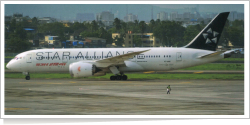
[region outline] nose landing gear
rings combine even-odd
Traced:
[[[25,78],[26,80],[30,80],[30,76],[26,76]]]
[[[30,80],[30,76],[29,72],[23,72],[24,75],[26,75],[25,79],[28,80]]]

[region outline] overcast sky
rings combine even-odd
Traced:
[[[24,15],[25,16],[30,16],[31,18],[36,17],[52,17],[64,20],[73,20],[76,18],[76,14],[79,13],[92,13],[94,14],[99,13],[103,11],[110,11],[116,15],[114,16],[123,19],[127,12],[136,15],[138,15],[139,20],[144,20],[146,21],[151,19],[152,7],[153,5],[153,18],[156,19],[156,14],[162,11],[169,12],[178,10],[181,14],[183,12],[181,12],[184,8],[191,7],[195,7],[198,5],[190,4],[127,4],[129,5],[121,4],[5,4],[5,15],[11,15],[14,13],[20,13]],[[244,4],[199,4],[199,11],[202,12],[211,12],[218,13],[228,11],[233,11],[244,12]]]

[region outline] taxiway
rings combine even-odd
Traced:
[[[30,80],[20,79],[13,79],[5,78],[5,115],[244,115],[244,80],[139,80],[141,81],[134,80],[120,81],[81,79],[34,79]],[[166,89],[167,85],[171,85],[172,90],[171,94],[167,94]]]

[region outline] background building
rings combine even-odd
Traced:
[[[124,22],[135,22],[133,21],[138,20],[138,16],[137,15],[133,15],[132,13],[128,14],[124,17]]]
[[[84,42],[83,40],[84,46],[86,48],[102,48],[106,47],[106,39],[99,38],[95,37],[86,37]]]
[[[178,12],[171,12],[170,16],[170,20],[174,21],[175,20],[178,18]]]
[[[142,47],[157,47],[161,46],[160,42],[158,41],[160,40],[153,36],[153,33],[133,33],[129,32],[125,34],[124,41],[124,45],[122,46],[127,47],[134,47],[135,45],[134,41],[133,41],[136,36],[140,38],[142,43]],[[120,33],[112,33],[112,38],[114,39],[116,37],[120,37]]]
[[[51,17],[42,17],[44,18],[40,18],[38,19],[39,23],[51,23],[56,22],[56,19]]]
[[[161,12],[157,14],[157,19],[161,20],[159,21],[168,20],[168,13],[164,12]]]
[[[77,13],[76,18],[77,21],[81,23],[82,22],[87,21],[91,21],[95,20],[94,14],[92,13]]]
[[[96,14],[96,18],[97,22],[100,21],[106,26],[110,26],[113,25],[114,19],[114,14],[110,13],[112,12],[107,11],[103,11],[103,12]]]

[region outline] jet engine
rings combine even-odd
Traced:
[[[75,63],[70,64],[69,69],[70,75],[73,77],[88,77],[96,75],[94,74],[98,75],[97,74],[99,75],[99,73],[96,73],[102,70],[98,68],[94,65],[89,63],[77,62]],[[102,74],[105,75],[105,73]]]

